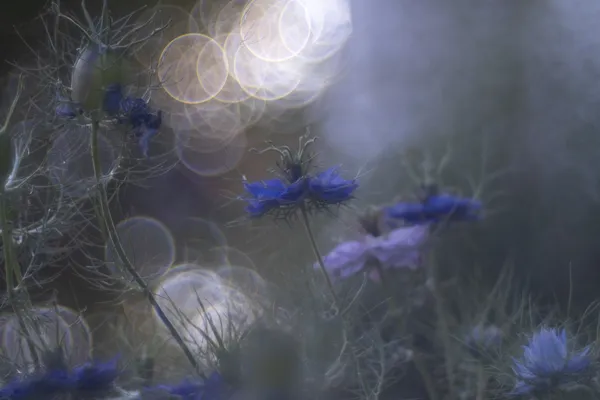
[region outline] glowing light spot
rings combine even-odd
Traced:
[[[173,39],[163,50],[161,54],[157,73],[163,89],[174,99],[182,103],[199,104],[208,101],[218,94],[225,84],[228,74],[228,66],[224,50],[216,41],[209,37],[201,34],[186,34]]]
[[[133,217],[120,222],[116,227],[119,238],[128,259],[143,278],[151,280],[163,274],[175,260],[175,244],[173,236],[166,226],[154,219],[147,217]],[[108,243],[105,246],[105,259],[110,269],[116,274],[126,276],[129,281],[129,276],[124,270],[120,260],[112,244]]]

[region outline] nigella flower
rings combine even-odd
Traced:
[[[427,195],[420,203],[411,203],[401,202],[387,209],[387,213],[390,218],[402,221],[410,225],[436,223],[446,221],[470,221],[479,219],[482,206],[481,202],[473,199],[459,197],[446,194],[436,194]]]
[[[176,385],[161,385],[146,392],[147,394],[158,393],[165,393],[178,400],[219,400],[224,399],[224,397],[227,392],[227,388],[222,376],[217,372],[213,372],[204,382],[190,381],[184,381]]]
[[[524,395],[548,391],[560,388],[578,381],[590,371],[592,362],[589,346],[579,351],[570,351],[566,331],[547,328],[542,328],[531,337],[528,343],[524,348],[524,353],[521,359],[515,360],[513,368],[517,381],[511,394],[518,395]]]
[[[13,400],[33,400],[48,397],[67,392],[72,386],[72,381],[69,375],[66,371],[51,371],[39,376],[34,376],[21,380],[15,380],[9,383],[0,389],[0,399]]]
[[[69,102],[62,102],[57,105],[56,110],[56,114],[57,116],[62,118],[71,119],[75,118],[78,114],[76,107],[71,103]]]
[[[56,96],[58,103],[55,109],[56,115],[60,118],[69,119],[73,119],[77,117],[82,112],[80,106],[76,103],[67,98],[59,93]]]
[[[287,146],[278,147],[272,146],[261,152],[272,151],[278,152],[281,157],[278,167],[281,171],[281,177],[257,182],[250,182],[244,181],[244,188],[248,196],[243,198],[247,203],[246,211],[252,217],[261,217],[272,213],[277,217],[288,217],[301,208],[306,211],[321,210],[333,205],[340,205],[351,199],[359,184],[354,180],[347,180],[341,177],[337,168],[331,168],[313,175],[310,170],[310,157],[306,157],[306,151],[309,145],[314,142],[314,138],[303,143],[304,137],[300,137],[299,150],[295,153]]]
[[[503,331],[494,325],[489,325],[485,326],[481,325],[477,325],[470,330],[466,336],[465,343],[473,355],[477,357],[483,355],[493,352],[501,346],[503,339]]]
[[[115,382],[119,374],[114,361],[109,363],[91,363],[81,367],[76,368],[72,371],[61,369],[54,369],[22,379],[13,381],[0,389],[0,399],[15,400],[35,400],[49,398],[56,395],[63,394],[70,394],[88,392],[102,392],[112,390]]]
[[[85,392],[100,392],[109,390],[113,388],[115,382],[119,376],[119,372],[116,359],[103,363],[91,363],[75,368],[72,373],[72,378],[75,384],[75,390]]]
[[[401,268],[416,269],[420,265],[421,257],[421,249],[428,236],[428,226],[410,226],[396,229],[384,235],[375,237],[369,234],[365,235],[361,240],[344,242],[333,249],[323,260],[328,273],[335,279],[342,280],[362,272],[367,272],[372,280],[380,282],[379,270],[372,265],[375,261],[381,269],[397,269]]]
[[[153,112],[146,101],[141,98],[136,98],[128,96],[124,96],[121,85],[117,84],[113,84],[108,87],[105,93],[103,105],[104,112],[111,117],[116,118],[119,123],[127,123],[132,127],[143,155],[147,157],[149,149],[149,142],[158,132],[162,124],[162,111]]]

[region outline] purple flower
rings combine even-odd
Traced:
[[[72,373],[72,378],[74,381],[76,386],[76,390],[85,392],[90,391],[94,392],[110,390],[114,384],[119,375],[119,371],[117,365],[117,360],[115,359],[105,363],[92,363],[75,368]]]
[[[269,180],[254,182],[244,182],[244,188],[249,195],[245,200],[247,202],[246,211],[251,217],[260,217],[276,210],[281,211],[293,209],[300,205],[304,199],[306,193],[304,180],[299,180],[291,184],[287,184],[280,179],[271,179]]]
[[[0,389],[0,399],[21,400],[31,400],[45,398],[42,396],[51,396],[62,393],[71,389],[73,385],[73,381],[67,372],[63,371],[51,371],[39,376],[35,376],[20,380],[13,381]]]
[[[524,395],[539,392],[544,392],[559,388],[570,383],[575,383],[590,370],[591,365],[590,346],[586,347],[579,351],[569,351],[566,330],[542,328],[530,338],[528,344],[523,347],[524,351],[521,359],[514,359],[513,371],[516,377],[517,381],[512,393],[514,395]]]
[[[119,374],[114,361],[108,363],[92,363],[76,368],[72,371],[60,369],[54,370],[50,370],[44,373],[13,381],[0,389],[0,399],[21,400],[33,400],[49,398],[56,395],[63,394],[72,394],[86,392],[101,392],[111,390]]]
[[[421,203],[411,203],[401,202],[387,209],[387,215],[393,219],[400,220],[411,225],[435,223],[439,223],[445,221],[470,221],[479,219],[482,206],[481,202],[473,199],[461,198],[445,194],[427,196]]]
[[[421,248],[428,236],[428,228],[423,226],[397,228],[385,236],[375,237],[368,235],[364,236],[362,240],[345,242],[334,248],[323,260],[326,268],[332,277],[338,279],[344,279],[364,271],[369,273],[369,277],[376,282],[381,280],[377,269],[372,268],[371,262],[378,262],[380,267],[384,269],[396,269],[403,268],[414,269],[418,268],[421,258]]]
[[[154,392],[156,391],[169,394],[171,396],[175,396],[180,400],[218,400],[223,399],[225,394],[227,391],[226,385],[221,375],[217,372],[213,372],[205,381],[201,382],[187,380],[175,385],[161,385],[149,391]]]
[[[317,203],[323,203],[328,205],[333,204],[338,204],[346,201],[351,198],[358,185],[355,180],[348,180],[344,179],[340,176],[337,168],[330,168],[308,179],[308,190],[310,199]]]
[[[259,153],[270,151],[277,152],[281,157],[277,164],[281,172],[280,177],[264,181],[248,183],[244,180],[244,188],[249,196],[240,198],[248,203],[246,210],[251,217],[261,217],[268,214],[273,214],[277,217],[287,218],[292,215],[299,209],[310,212],[316,210],[322,210],[334,205],[339,205],[353,198],[353,194],[358,187],[356,180],[346,180],[341,177],[337,168],[330,168],[322,172],[312,173],[309,168],[313,157],[306,157],[308,146],[314,142],[315,138],[306,140],[305,136],[301,136],[298,151],[294,152],[287,146],[276,147],[272,145]]]
[[[340,204],[352,198],[352,194],[359,185],[353,180],[346,180],[340,177],[336,169],[331,168],[313,177],[306,175],[291,183],[287,183],[279,178],[256,182],[244,182],[244,188],[249,196],[243,199],[248,203],[246,210],[251,217],[260,217],[273,212],[279,213],[285,216],[293,212],[299,207],[304,205],[309,208],[320,209],[332,205]]]
[[[150,141],[158,132],[162,124],[162,111],[153,112],[147,102],[141,98],[125,97],[120,84],[113,84],[108,87],[105,93],[103,107],[106,114],[117,119],[118,122],[123,124],[127,123],[131,126],[138,140],[138,144],[144,156],[148,157],[149,145]]]
[[[480,356],[494,351],[501,346],[504,337],[502,330],[494,325],[482,326],[483,325],[478,325],[471,329],[465,339],[465,343],[474,356]]]
[[[78,113],[75,107],[72,103],[68,102],[62,102],[57,105],[55,112],[56,110],[56,115],[61,118],[71,119],[75,118],[78,114]]]

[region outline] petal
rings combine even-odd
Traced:
[[[415,224],[430,222],[429,221],[425,213],[425,209],[422,204],[414,203],[399,203],[394,206],[390,207],[386,210],[388,216],[394,219],[398,219],[408,223]]]
[[[330,168],[309,179],[309,187],[308,189],[312,198],[317,201],[333,204],[341,203],[350,199],[351,199],[354,192],[358,187],[358,185],[355,180],[347,180],[342,178],[339,174],[336,168]]]
[[[547,328],[543,328],[538,332],[536,332],[530,340],[528,346],[526,346],[524,356],[529,369],[536,374],[542,377],[562,371],[567,361],[567,352],[566,343],[562,341],[557,330]]]
[[[469,199],[465,199],[454,196],[442,194],[444,195],[429,196],[425,201],[424,204],[425,211],[428,215],[440,217],[449,217],[455,220],[467,220],[476,219],[482,207],[481,203],[475,200]]]
[[[565,368],[567,373],[576,373],[581,372],[589,368],[591,364],[591,359],[589,356],[590,347],[587,347],[580,352],[570,357]]]
[[[510,393],[511,395],[516,396],[520,396],[532,393],[535,389],[533,385],[528,384],[523,381],[520,380],[516,382],[515,386],[511,392]]]
[[[331,277],[336,278],[344,279],[356,274],[363,270],[367,261],[367,247],[363,242],[355,241],[350,241],[341,244],[336,247],[328,254],[323,259],[324,264],[327,271]],[[320,268],[319,264],[315,264],[314,268]]]
[[[62,118],[69,118],[69,119],[77,117],[77,113],[74,106],[70,103],[60,103],[56,108],[56,115]]]
[[[379,238],[379,240],[373,242],[370,248],[371,253],[378,259],[384,268],[398,268],[407,267],[413,269],[418,266],[421,258],[421,248],[428,236],[428,228],[425,226],[413,226],[395,229],[386,236]]]
[[[306,190],[305,179],[301,179],[284,187],[284,190],[279,194],[278,199],[281,205],[285,205],[296,204],[300,202],[304,199]]]
[[[277,198],[285,189],[285,184],[279,179],[273,179],[257,182],[244,182],[244,188],[249,194],[258,199],[267,198]]]

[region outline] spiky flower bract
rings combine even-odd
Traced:
[[[523,356],[519,359],[514,359],[513,371],[516,378],[516,384],[511,393],[515,395],[526,395],[555,390],[580,381],[590,372],[592,364],[591,348],[588,346],[574,352],[569,345],[566,330],[542,327],[539,331],[535,332],[524,347]]]
[[[304,141],[306,137],[301,137],[298,151],[294,152],[287,146],[276,147],[272,145],[261,152],[272,151],[279,153],[280,157],[278,164],[281,177],[255,182],[244,181],[244,188],[247,193],[243,200],[247,202],[246,211],[250,217],[256,218],[271,214],[277,218],[289,218],[302,208],[307,211],[322,210],[334,205],[340,205],[352,198],[355,191],[358,187],[356,180],[346,180],[340,176],[338,168],[334,167],[315,174],[311,170],[312,156],[309,155],[307,149],[314,142],[315,138]]]

